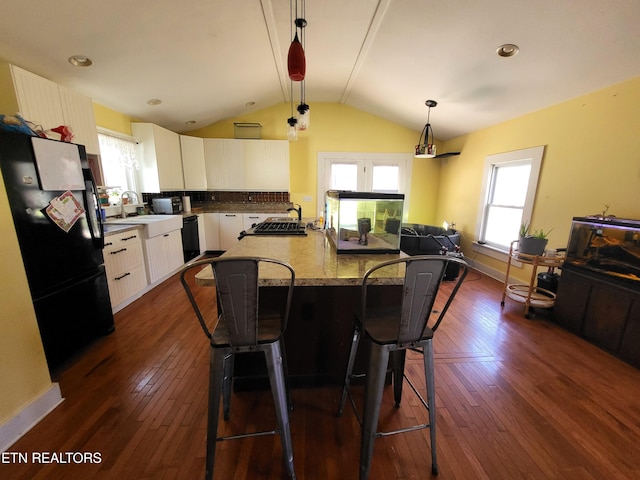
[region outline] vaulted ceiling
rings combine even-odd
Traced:
[[[636,0],[307,0],[306,9],[307,103],[328,102],[343,103],[419,131],[426,121],[425,99],[435,99],[439,105],[430,114],[436,138],[443,140],[501,122],[640,75],[640,2]],[[97,102],[118,111],[181,132],[290,100],[286,58],[291,39],[291,10],[289,0],[112,0],[99,2],[87,0],[0,0],[0,58],[92,97]],[[518,44],[520,52],[510,59],[497,56],[496,49],[504,43]],[[66,59],[74,53],[90,57],[94,65],[86,68],[73,67]],[[163,100],[159,106],[146,104],[152,97]]]

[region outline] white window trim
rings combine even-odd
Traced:
[[[402,153],[378,153],[356,152],[318,152],[317,161],[317,204],[319,209],[324,209],[325,195],[327,188],[325,182],[325,176],[328,171],[327,167],[331,162],[344,160],[366,165],[399,165],[400,169],[399,186],[400,190],[398,193],[404,194],[403,222],[407,222],[409,211],[409,203],[412,166],[413,158],[412,154]]]
[[[483,174],[483,181],[481,191],[480,202],[477,216],[475,236],[478,241],[474,243],[481,247],[480,251],[483,253],[491,251],[490,256],[502,259],[501,253],[508,253],[508,250],[503,250],[495,246],[491,246],[480,243],[483,239],[482,234],[484,227],[486,204],[488,197],[492,170],[495,165],[502,165],[520,163],[524,161],[531,161],[531,168],[523,212],[523,220],[532,218],[533,209],[543,155],[545,145],[530,148],[490,155],[485,158],[485,162]],[[504,262],[508,258],[504,255]]]

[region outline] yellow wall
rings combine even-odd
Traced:
[[[0,279],[0,384],[2,391],[0,395],[0,425],[16,414],[51,386],[51,382],[25,272],[17,238],[14,227],[3,178],[0,171],[0,264],[2,268]]]
[[[411,153],[420,133],[341,104],[325,103],[312,103],[311,108],[311,124],[309,130],[299,133],[299,140],[290,143],[291,200],[303,206],[303,212],[317,212],[316,196],[317,192],[317,152],[362,152]],[[290,104],[280,104],[272,107],[239,117],[224,120],[203,128],[191,131],[186,134],[208,138],[233,138],[233,122],[259,122],[262,126],[262,139],[286,139],[288,125],[286,121],[291,115]],[[409,207],[409,221],[416,223],[431,223],[435,212],[438,189],[439,162],[431,159],[414,159],[413,166],[411,200]]]
[[[128,135],[131,135],[131,123],[132,119],[128,116],[115,111],[96,103],[93,103],[95,117],[97,126],[105,128]]]
[[[436,221],[455,220],[463,236],[463,249],[468,257],[504,272],[505,263],[472,252],[471,242],[476,239],[475,234],[484,162],[487,155],[542,145],[546,145],[531,222],[533,228],[553,229],[549,236],[549,248],[561,248],[567,245],[572,217],[600,213],[609,205],[609,213],[619,217],[640,218],[640,103],[640,77],[632,80],[445,142],[444,151],[462,151],[460,156],[442,160]],[[514,276],[525,279],[529,274],[526,270]]]

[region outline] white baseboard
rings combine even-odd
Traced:
[[[62,396],[58,383],[53,383],[50,387],[23,409],[10,419],[0,426],[0,452],[4,452],[56,407],[64,400]]]

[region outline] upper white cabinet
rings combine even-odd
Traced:
[[[73,133],[73,142],[84,145],[88,153],[99,154],[99,147],[92,99],[32,73],[10,64],[0,63],[0,84],[6,85],[0,96],[0,113],[11,114],[18,113],[25,119],[47,130],[63,125],[70,127]]]
[[[85,145],[87,152],[99,154],[99,143],[92,99],[59,85],[59,89],[65,124],[71,126],[74,135],[73,142]]]
[[[249,190],[272,191],[289,191],[289,148],[288,141],[284,140],[245,140],[243,144],[243,156],[245,176],[245,189]]]
[[[205,163],[204,142],[203,138],[179,135],[182,158],[182,164],[184,176],[184,188],[187,190],[207,190],[207,180]]]
[[[138,141],[136,156],[141,168],[139,172],[140,190],[146,192],[159,192],[165,190],[184,190],[183,170],[179,135],[155,124],[147,123],[132,123],[131,126],[133,135]]]
[[[238,139],[218,139],[206,138],[204,142],[205,159],[207,182],[208,189],[213,190],[242,190],[244,186],[243,141]]]
[[[288,142],[284,140],[251,140],[229,139],[204,139],[206,169],[207,173],[207,188],[214,190],[232,190],[289,191],[289,149]]]

